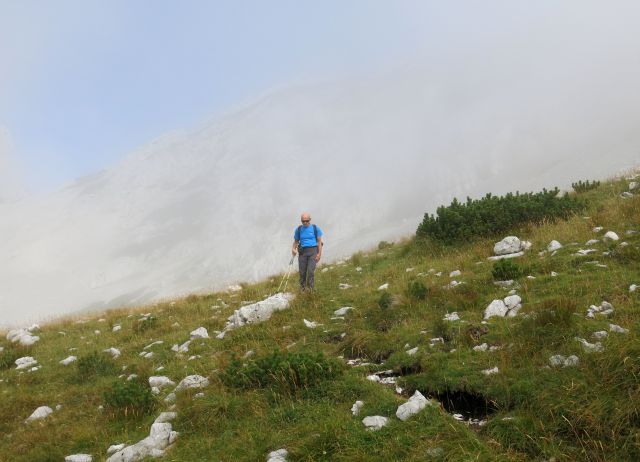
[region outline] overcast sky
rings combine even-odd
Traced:
[[[428,64],[430,58],[466,54],[480,68],[508,59],[514,62],[510,72],[518,72],[520,62],[540,60],[540,68],[558,68],[594,54],[600,58],[629,53],[629,60],[637,59],[639,8],[635,1],[448,1],[406,0],[242,1],[72,1],[0,0],[0,125],[4,140],[0,161],[10,155],[18,159],[28,190],[41,192],[56,189],[73,178],[107,167],[129,152],[171,129],[191,127],[275,87],[301,81],[322,81],[400,68],[416,63]]]

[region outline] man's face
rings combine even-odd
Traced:
[[[311,219],[310,216],[306,215],[302,215],[301,217],[301,221],[303,226],[308,227],[310,224]]]

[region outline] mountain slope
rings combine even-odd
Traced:
[[[91,453],[96,461],[106,459],[106,447],[116,443],[132,444],[146,436],[155,417],[171,405],[163,401],[172,388],[163,388],[154,411],[120,415],[104,394],[135,373],[143,387],[150,375],[165,375],[176,383],[192,373],[209,378],[206,388],[178,393],[173,424],[179,435],[166,460],[266,460],[268,452],[285,447],[290,461],[419,460],[636,460],[640,454],[638,416],[640,345],[638,341],[639,299],[629,286],[639,283],[640,209],[639,196],[620,198],[630,182],[616,179],[582,195],[588,202],[587,210],[565,222],[523,227],[512,231],[533,244],[523,257],[512,260],[524,271],[511,288],[493,285],[491,256],[495,240],[486,239],[454,247],[421,244],[411,240],[352,255],[348,261],[320,268],[315,295],[298,295],[291,305],[266,322],[229,331],[222,339],[213,338],[236,308],[274,293],[281,279],[277,277],[244,287],[240,292],[211,294],[143,307],[135,311],[110,311],[101,318],[64,321],[41,327],[36,345],[17,349],[4,340],[2,357],[32,356],[43,368],[22,374],[9,363],[0,373],[0,411],[1,453],[17,461],[59,460],[72,453]],[[316,366],[360,358],[363,366],[335,366],[335,375],[325,380],[307,362],[307,378],[302,383],[282,375],[263,376],[266,386],[246,381],[233,368],[234,357],[250,366],[246,378],[261,367],[278,368],[278,362],[265,363],[275,348],[291,354],[285,370],[293,371],[306,354],[314,355]],[[504,298],[513,287],[523,302],[518,317],[482,319],[491,300]],[[396,410],[416,389],[437,402],[405,422],[395,418]],[[99,352],[94,364],[116,364],[116,369],[78,379],[82,369],[74,363],[66,367],[57,363],[72,353],[85,361],[93,350]],[[187,353],[174,353],[170,345],[184,343],[194,329],[205,326],[212,338],[192,341]],[[374,433],[365,429],[362,418],[374,415],[389,417],[389,425]],[[22,423],[39,406],[63,406],[41,422]],[[600,305],[605,300],[615,308],[609,315],[587,316],[590,305]],[[549,359],[555,355],[578,356],[578,365],[553,366]],[[377,383],[366,377],[390,369],[396,385]],[[410,286],[418,280],[428,289],[425,300]],[[116,346],[123,354],[113,361],[102,350]],[[617,232],[621,240],[604,242],[602,236],[608,229]],[[555,254],[546,250],[554,238],[564,244]],[[357,399],[364,403],[357,418],[349,411]],[[339,320],[333,312],[343,306],[354,307]],[[603,345],[602,352],[587,352],[584,343]],[[575,255],[579,249],[594,249],[586,256]],[[303,319],[322,325],[308,328]],[[464,284],[447,288],[452,279]],[[139,355],[143,352],[154,352],[148,359]],[[462,274],[448,277],[456,269]]]

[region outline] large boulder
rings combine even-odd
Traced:
[[[294,295],[290,293],[279,293],[253,304],[244,306],[236,310],[228,319],[225,331],[227,331],[248,324],[262,322],[269,319],[274,312],[283,310],[287,308]]]
[[[417,389],[410,399],[405,403],[399,406],[396,412],[397,418],[403,421],[423,410],[430,403]]]
[[[522,301],[520,296],[514,294],[506,297],[502,300],[494,300],[485,308],[484,317],[485,320],[495,316],[502,317],[508,316],[509,317],[515,317],[522,306],[521,301]]]
[[[11,343],[18,343],[23,346],[30,346],[40,340],[40,337],[32,335],[30,331],[26,329],[18,329],[14,330],[10,330],[6,337]]]
[[[139,461],[147,457],[153,457],[155,458],[164,456],[165,450],[176,440],[178,433],[172,430],[172,426],[170,422],[160,421],[152,424],[149,436],[134,444],[118,451],[108,458],[106,462],[134,462]],[[171,420],[174,416],[165,416],[165,418],[161,419],[165,413],[163,413],[155,420]]]
[[[495,244],[493,249],[495,255],[503,255],[516,253],[521,251],[521,242],[519,238],[515,236],[508,236],[503,239]]]

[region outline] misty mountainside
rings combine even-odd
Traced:
[[[496,197],[439,207],[437,220],[427,216],[414,237],[394,242],[380,242],[376,247],[318,267],[314,292],[298,291],[293,274],[286,290],[281,288],[286,273],[235,288],[129,308],[112,309],[0,332],[0,459],[18,462],[134,462],[162,456],[170,461],[311,462],[395,461],[568,462],[638,461],[640,450],[640,170],[612,181],[577,183],[575,193],[558,197],[555,191],[534,196],[507,194],[499,198],[505,206],[495,210]]]
[[[282,270],[288,260],[293,230],[305,209],[325,232],[325,259],[329,260],[414,231],[423,213],[454,197],[567,185],[574,179],[615,173],[638,162],[639,137],[633,119],[617,118],[632,101],[604,95],[579,98],[601,83],[585,79],[569,88],[534,76],[450,75],[422,70],[346,83],[302,84],[280,89],[191,130],[170,132],[134,152],[113,167],[78,180],[49,195],[0,204],[0,307],[3,324],[23,323],[77,311],[143,303],[187,293],[219,289],[232,282],[256,280]]]

